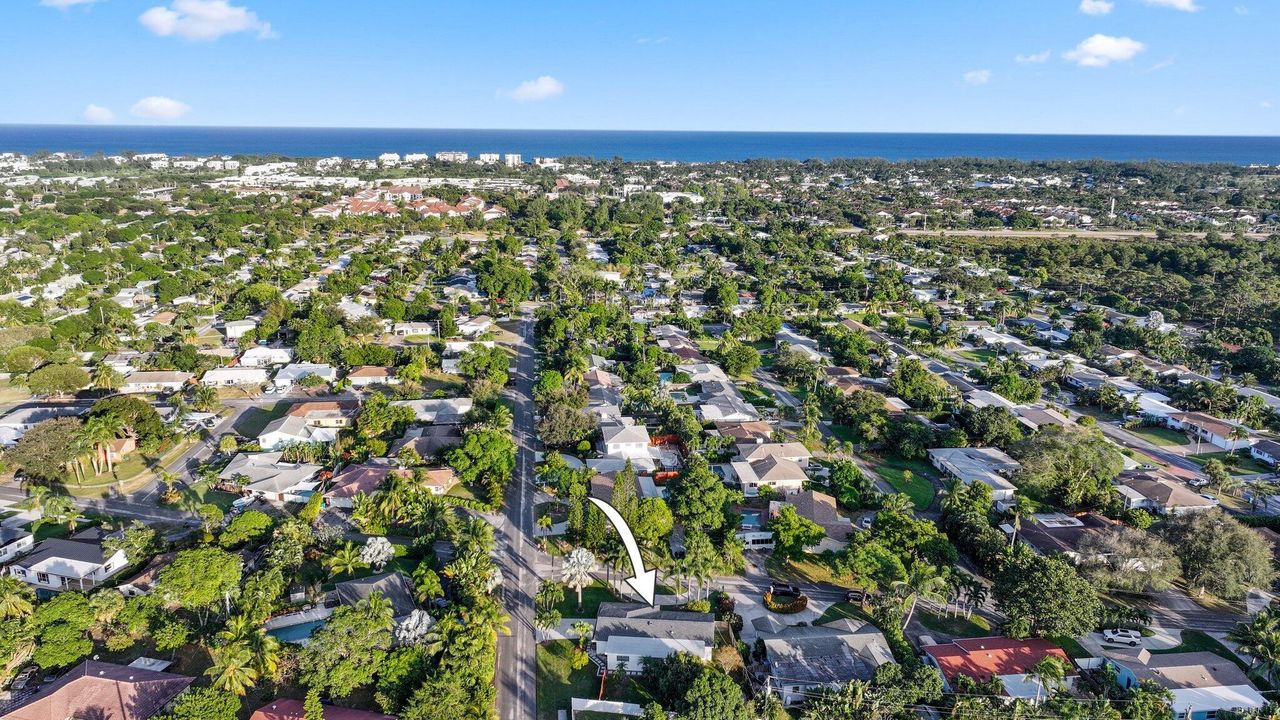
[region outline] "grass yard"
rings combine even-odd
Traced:
[[[1186,435],[1166,427],[1151,427],[1145,426],[1129,429],[1129,432],[1159,446],[1171,447],[1180,446],[1188,444]]]
[[[0,404],[20,403],[31,398],[30,394],[24,386],[20,385],[15,385],[7,381],[0,381]]]
[[[866,622],[871,622],[871,618],[858,604],[841,601],[832,605],[818,618],[814,620],[811,624],[816,626],[844,619],[851,619]]]
[[[975,349],[964,349],[956,350],[955,354],[965,359],[973,362],[985,364],[989,361],[998,357],[994,351],[983,348],[977,348]]]
[[[844,587],[848,587],[846,582],[834,576],[825,564],[813,559],[784,559],[773,553],[766,562],[766,568],[770,577],[779,581],[795,583],[805,582],[828,583]]]
[[[920,612],[918,616],[919,622],[925,627],[931,631],[954,638],[981,637],[990,636],[991,628],[986,619],[978,615],[974,615],[970,618],[941,615],[930,612]]]
[[[600,581],[596,581],[594,584],[584,587],[582,591],[582,606],[579,610],[577,594],[573,588],[565,588],[565,599],[556,606],[563,618],[594,618],[598,615],[599,605],[603,602],[609,602],[618,600],[614,593]]]
[[[1047,639],[1058,645],[1073,659],[1089,658],[1093,655],[1077,642],[1074,638],[1062,636],[1052,636]]]
[[[760,388],[760,386],[755,384],[742,384],[738,386],[746,400],[751,404],[758,407],[775,408],[778,406],[776,400],[769,394]]]
[[[235,421],[232,428],[235,433],[250,438],[256,438],[269,423],[283,416],[290,405],[285,403],[276,403],[268,407],[252,407],[245,410]]]
[[[595,665],[589,662],[585,667],[574,671],[570,660],[577,651],[575,641],[559,640],[539,644],[536,653],[536,701],[539,720],[557,720],[559,711],[570,709],[572,697],[595,698],[599,696],[601,678],[597,677]]]
[[[1248,453],[1240,454],[1235,454],[1222,451],[1185,456],[1189,460],[1203,466],[1211,459],[1216,459],[1224,463],[1232,474],[1239,475],[1270,473],[1275,472],[1271,467],[1251,457]]]
[[[180,504],[185,507],[212,503],[225,512],[229,511],[233,503],[240,497],[235,494],[214,489],[206,482],[198,482],[193,485],[181,489],[180,493],[181,497]]]
[[[923,460],[908,460],[900,458],[889,458],[876,467],[876,471],[896,491],[908,495],[917,510],[924,510],[931,505],[936,493],[935,481],[937,474],[933,467]],[[912,476],[908,479],[905,471],[910,471]]]

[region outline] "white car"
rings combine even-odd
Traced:
[[[1129,629],[1107,629],[1102,632],[1104,641],[1112,644],[1125,645],[1132,647],[1136,647],[1140,644],[1142,635],[1137,631]]]

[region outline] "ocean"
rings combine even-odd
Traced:
[[[527,161],[536,156],[588,156],[600,159],[620,158],[632,161],[666,160],[688,162],[735,161],[749,159],[786,159],[881,158],[894,161],[954,157],[973,157],[1027,160],[1156,160],[1193,163],[1280,164],[1280,137],[881,133],[814,133],[568,130],[292,128],[49,125],[0,125],[0,152],[60,151],[85,153],[164,152],[173,155],[275,154],[294,157],[338,156],[370,159],[380,154],[448,151],[519,153]]]

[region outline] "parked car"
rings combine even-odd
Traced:
[[[791,584],[786,584],[784,583],[771,585],[769,591],[773,595],[801,596],[802,592],[798,586]]]
[[[1136,630],[1128,629],[1105,629],[1102,634],[1105,641],[1112,644],[1127,645],[1131,647],[1136,647],[1140,644],[1142,635]]]
[[[862,603],[867,601],[872,598],[872,593],[862,590],[850,590],[846,592],[845,598],[848,603]]]

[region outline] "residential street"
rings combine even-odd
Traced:
[[[536,717],[536,648],[533,600],[539,578],[532,565],[540,554],[533,539],[534,441],[534,420],[532,391],[535,368],[534,348],[531,344],[534,322],[527,314],[521,321],[515,371],[507,395],[513,410],[513,436],[517,449],[515,472],[507,492],[504,514],[498,518],[496,532],[496,557],[504,579],[503,591],[506,611],[510,617],[510,636],[499,636],[496,675],[498,715],[504,720],[528,720]]]

